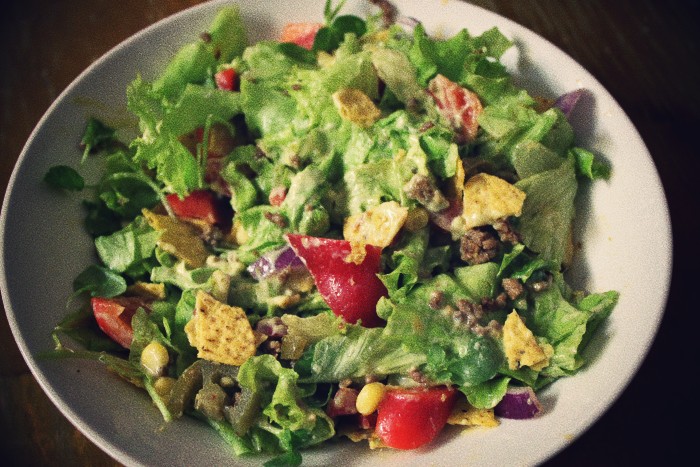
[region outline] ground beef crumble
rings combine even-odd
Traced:
[[[524,291],[524,287],[522,283],[518,279],[510,278],[506,278],[502,280],[502,286],[504,290],[507,295],[511,300],[515,300],[521,296]]]
[[[431,292],[428,305],[435,310],[439,309],[443,306],[444,302],[444,292],[437,290],[432,292]]]
[[[417,201],[425,207],[428,211],[437,212],[449,206],[449,202],[439,190],[432,179],[424,175],[419,174],[415,174],[404,187],[404,191],[408,197]]]
[[[500,240],[505,243],[509,243],[513,244],[520,243],[521,239],[519,234],[513,227],[507,218],[501,218],[496,221],[493,225],[494,230],[496,231],[498,235]]]
[[[453,316],[457,320],[464,322],[467,326],[471,328],[478,324],[478,322],[484,315],[484,311],[481,305],[465,299],[457,300],[456,304],[457,308]]]
[[[486,263],[496,257],[499,250],[500,244],[498,238],[485,227],[479,227],[468,230],[460,240],[460,255],[461,259],[471,265]]]
[[[481,300],[481,304],[484,310],[484,311],[488,312],[497,310],[502,309],[506,306],[508,297],[505,292],[500,292],[495,298],[487,297],[483,297]]]
[[[502,326],[499,322],[495,320],[491,320],[487,325],[483,326],[478,324],[473,327],[472,330],[475,334],[482,336],[488,335],[494,337],[498,336],[502,331]]]

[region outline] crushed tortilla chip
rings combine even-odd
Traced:
[[[350,244],[351,250],[348,255],[343,260],[348,263],[353,263],[359,265],[363,263],[366,256],[366,244],[362,242],[355,241],[351,241]]]
[[[499,422],[495,417],[493,409],[479,409],[471,405],[464,397],[460,397],[455,404],[454,408],[447,421],[447,424],[465,426],[470,427],[474,426],[491,427],[499,426]]]
[[[450,199],[458,199],[463,196],[464,187],[465,183],[465,173],[464,164],[460,156],[457,159],[455,175],[448,179],[447,184],[445,195]]]
[[[548,365],[550,355],[538,343],[532,331],[528,328],[514,309],[507,317],[503,327],[503,343],[506,356],[508,361],[509,369],[516,370],[524,366],[528,366],[534,369],[541,369]]]
[[[351,121],[363,127],[368,127],[375,123],[381,115],[381,111],[367,95],[358,89],[350,88],[344,88],[334,93],[332,96],[333,101],[341,117],[345,120]]]
[[[161,283],[151,283],[138,281],[127,287],[127,294],[155,300],[163,300],[166,298],[165,285]]]
[[[356,429],[355,431],[349,431],[342,434],[355,443],[370,439],[372,436],[372,432],[367,430]]]
[[[204,291],[200,290],[197,294],[193,318],[185,325],[185,331],[191,345],[198,350],[198,358],[230,365],[239,366],[255,354],[257,339],[243,309],[220,302]]]
[[[344,223],[343,232],[344,238],[349,241],[367,244],[382,247],[388,247],[406,221],[408,214],[408,209],[400,205],[395,201],[389,201],[373,207],[363,212],[347,217]]]
[[[462,215],[463,223],[462,228],[466,230],[479,226],[490,225],[499,219],[511,216],[520,216],[526,195],[524,192],[501,178],[484,173],[479,173],[468,179],[463,189],[463,211]]]
[[[176,218],[166,215],[160,215],[146,209],[143,209],[142,213],[151,227],[161,233],[157,245],[165,251],[184,261],[188,266],[197,268],[205,265],[209,253],[204,245],[203,241],[196,233],[193,226]]]

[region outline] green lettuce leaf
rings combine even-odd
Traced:
[[[179,95],[185,86],[190,83],[201,84],[214,72],[217,65],[230,62],[233,58],[242,54],[247,42],[245,29],[237,6],[227,6],[220,9],[209,28],[208,33],[196,42],[189,43],[181,47],[165,68],[163,72],[154,82],[154,89],[166,97],[171,98]]]
[[[321,340],[307,349],[302,357],[295,366],[303,382],[334,382],[349,378],[359,378],[367,375],[384,376],[396,374],[404,374],[425,362],[425,355],[420,352],[412,352],[403,345],[400,338],[383,335],[383,328],[366,328],[359,326],[348,325],[347,332],[341,335],[334,335]]]
[[[258,427],[278,437],[279,447],[288,452],[320,443],[330,438],[335,434],[334,423],[322,410],[305,404],[303,400],[306,393],[298,384],[299,375],[292,369],[284,368],[272,355],[263,355],[250,358],[240,368],[238,375],[239,386],[259,395],[261,414],[256,423]]]
[[[560,264],[566,261],[570,252],[572,229],[572,224],[575,214],[575,207],[574,202],[578,187],[573,158],[567,158],[558,168],[535,174],[516,183],[517,187],[526,193],[521,216],[518,221],[518,228],[524,244],[529,248],[540,255],[541,259],[548,261],[553,261]]]
[[[160,233],[151,228],[142,216],[139,216],[124,228],[110,235],[95,238],[95,244],[99,257],[105,265],[114,271],[127,274],[136,277],[149,272],[152,265],[152,259]]]
[[[412,300],[396,306],[388,319],[385,334],[390,337],[399,338],[408,352],[425,355],[428,362],[420,369],[435,381],[455,384],[459,386],[471,387],[484,383],[496,375],[504,359],[500,344],[491,337],[476,335],[452,319],[452,317],[430,308],[426,302]]]
[[[554,354],[550,360],[550,365],[542,370],[542,375],[550,377],[558,377],[570,375],[576,372],[585,362],[582,352],[590,338],[591,334],[610,313],[616,304],[618,295],[616,292],[589,295],[577,304],[566,299],[561,289],[566,285],[556,286],[563,280],[558,274],[555,278],[554,285],[534,296],[534,309],[527,315],[527,324],[536,336],[544,337],[554,348]]]

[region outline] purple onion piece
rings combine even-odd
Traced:
[[[329,403],[327,407],[327,414],[332,417],[347,415],[353,415],[358,413],[356,406],[357,397],[359,393],[357,389],[340,387],[333,398]]]
[[[302,260],[296,254],[293,249],[289,246],[285,246],[275,261],[274,265],[276,269],[283,269],[287,267],[300,267],[304,266]]]
[[[249,265],[247,269],[253,278],[257,280],[260,280],[270,274],[273,268],[273,263],[264,256],[262,256],[257,260],[253,263]]]
[[[410,30],[412,31],[414,28],[420,24],[420,21],[413,17],[405,16],[399,16],[396,21],[396,23],[406,27]]]
[[[554,107],[559,108],[565,115],[568,118],[571,113],[584,92],[584,89],[578,89],[573,91],[566,93],[557,98],[554,104]]]
[[[288,267],[305,267],[301,260],[294,252],[290,246],[284,246],[280,248],[265,253],[255,262],[248,266],[247,270],[255,280],[260,280],[272,274]]]
[[[284,323],[281,318],[277,317],[271,318],[264,318],[259,321],[256,326],[256,330],[262,334],[272,338],[281,338],[287,334],[288,327]]]
[[[506,392],[503,398],[494,408],[494,414],[499,417],[511,419],[529,419],[534,417],[542,412],[542,406],[532,388],[528,387],[509,387]]]

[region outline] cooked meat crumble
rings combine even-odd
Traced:
[[[461,239],[460,244],[460,258],[471,265],[485,263],[495,258],[498,252],[500,244],[495,235],[485,228],[479,227],[468,230]]]

